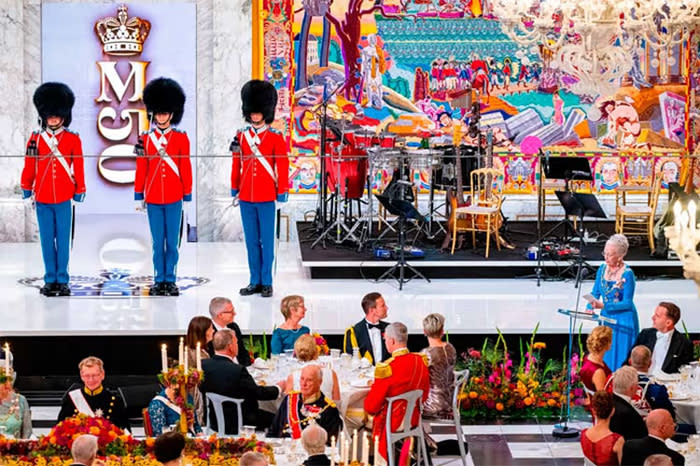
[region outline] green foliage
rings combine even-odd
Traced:
[[[261,337],[255,337],[250,333],[249,338],[245,345],[246,350],[248,351],[252,360],[256,359],[254,358],[268,359],[269,356],[267,340],[265,332],[264,331]]]

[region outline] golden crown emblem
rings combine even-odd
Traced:
[[[139,55],[142,51],[143,45],[150,31],[151,23],[148,21],[137,17],[129,18],[127,5],[123,4],[117,8],[117,18],[111,17],[103,18],[95,23],[95,31],[103,45],[103,50],[106,54],[120,56]]]

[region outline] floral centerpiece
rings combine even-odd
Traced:
[[[312,336],[314,338],[317,348],[319,352],[319,355],[326,355],[330,354],[330,350],[328,345],[326,339],[318,333],[313,333]]]
[[[194,423],[195,413],[194,405],[188,400],[188,393],[192,393],[197,386],[203,381],[203,372],[195,369],[190,369],[185,372],[184,366],[176,366],[171,368],[166,372],[159,373],[157,377],[160,383],[165,386],[175,386],[180,387],[174,402],[181,410],[181,431],[185,434]]]
[[[83,434],[92,434],[98,437],[98,457],[111,466],[159,466],[153,454],[155,439],[151,438],[139,441],[126,434],[106,420],[99,418],[89,418],[83,414],[61,422],[47,435],[35,440],[16,440],[0,436],[0,465],[17,466],[67,466],[71,464],[70,447],[74,439]],[[186,437],[183,464],[191,464],[201,466],[216,465],[237,466],[242,455],[249,451],[259,452],[266,456],[270,464],[275,464],[272,446],[253,436],[249,438],[221,438],[213,435],[208,437]]]
[[[555,417],[559,415],[567,399],[566,392],[567,386],[565,364],[565,355],[560,362],[550,359],[543,363],[541,353],[546,347],[546,343],[534,341],[539,323],[524,347],[520,340],[519,360],[515,363],[508,349],[505,339],[499,329],[495,344],[486,339],[480,351],[472,348],[462,355],[463,361],[461,365],[470,369],[470,380],[460,396],[463,416],[474,418],[490,418],[507,415],[513,417]],[[578,354],[574,354],[571,361],[571,387],[570,400],[571,406],[582,406],[585,400],[582,386],[578,374],[581,362]],[[579,352],[581,343],[579,334]],[[566,347],[563,354],[566,355]]]
[[[249,335],[249,339],[245,346],[250,356],[251,361],[253,361],[257,358],[266,359],[268,358],[268,349],[267,340],[265,332],[264,332],[259,340],[254,338],[252,334]]]

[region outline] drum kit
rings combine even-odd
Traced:
[[[421,173],[428,173],[427,184],[430,190],[428,215],[424,215],[415,239],[423,232],[430,240],[445,229],[435,217],[446,218],[439,210],[445,204],[435,205],[435,191],[454,189],[458,186],[456,164],[459,156],[462,167],[462,187],[469,189],[469,173],[478,166],[479,147],[463,146],[457,152],[454,146],[434,144],[427,147],[413,148],[407,146],[405,137],[385,131],[378,132],[354,125],[348,119],[334,120],[327,118],[325,133],[321,139],[325,146],[320,152],[322,179],[314,231],[311,239],[313,248],[320,244],[325,248],[326,242],[331,241],[336,244],[352,243],[358,251],[382,238],[387,232],[378,237],[373,236],[373,227],[386,225],[388,231],[396,231],[394,224],[377,215],[373,193],[382,191],[386,194],[399,197],[414,203],[414,186],[419,189],[427,181],[421,180]],[[399,185],[400,189],[392,189],[392,185]]]

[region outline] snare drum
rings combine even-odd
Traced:
[[[395,150],[380,149],[376,150],[370,151],[370,157],[373,169],[378,170],[384,170],[392,173],[399,165],[400,158],[402,155],[400,150]]]
[[[408,155],[410,158],[410,165],[412,170],[428,170],[440,164],[441,156],[440,158],[441,152],[433,149],[418,149],[414,150],[408,151]]]
[[[397,135],[390,133],[383,132],[378,136],[379,142],[379,146],[383,148],[394,148],[396,143]]]
[[[362,148],[368,148],[372,147],[375,137],[376,139],[376,134],[371,131],[364,131],[356,131],[354,135],[355,139],[355,143],[357,147]]]

